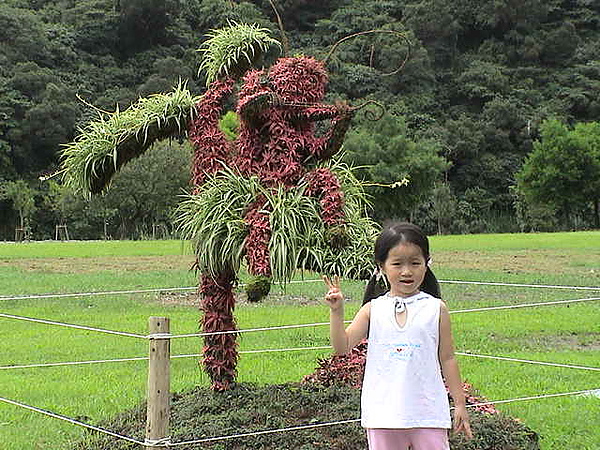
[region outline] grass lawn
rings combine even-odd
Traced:
[[[129,294],[42,299],[9,300],[1,298],[22,295],[195,286],[197,277],[189,269],[194,259],[188,246],[176,241],[101,242],[33,243],[22,244],[0,243],[0,313],[46,319],[145,335],[149,315],[170,316],[172,334],[196,333],[199,314],[193,292]],[[439,279],[578,286],[600,286],[600,232],[451,236],[431,237],[434,269]],[[457,351],[596,367],[600,367],[600,301],[567,305],[453,314],[452,319]],[[145,397],[146,361],[133,361],[75,366],[0,370],[0,397],[19,401],[94,424],[140,402]],[[146,356],[148,343],[144,340],[0,318],[0,366]],[[463,376],[490,400],[600,388],[599,372],[524,364],[459,356]],[[540,434],[543,450],[600,448],[600,398],[574,396],[534,400],[498,405],[498,409],[520,419]],[[258,306],[240,301],[236,310],[239,329],[328,321],[327,309],[319,301],[324,291],[322,284],[309,282],[274,288],[269,298]],[[82,436],[81,428],[0,402],[0,450],[61,449]],[[443,295],[451,310],[489,306],[600,297],[600,291],[586,291],[497,286],[442,284]],[[266,383],[297,381],[314,369],[317,358],[330,354],[327,349],[276,353],[245,353],[239,361],[239,380]],[[323,326],[290,330],[243,334],[239,339],[241,351],[270,348],[310,347],[328,345],[328,328]],[[174,359],[172,363],[172,391],[179,391],[208,382],[193,358]],[[347,281],[342,285],[349,299],[346,317],[350,320],[360,305],[363,283]],[[197,354],[202,347],[198,338],[172,340],[172,355]]]

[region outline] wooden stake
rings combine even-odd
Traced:
[[[148,393],[146,435],[146,443],[150,444],[146,448],[150,450],[164,450],[164,445],[159,446],[151,444],[168,443],[170,406],[170,339],[162,336],[168,336],[170,331],[169,318],[163,317],[149,317],[149,329],[150,333],[149,350]]]

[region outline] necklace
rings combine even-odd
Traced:
[[[406,303],[400,299],[396,299],[395,304],[395,311],[397,314],[400,313],[404,312],[406,309]]]

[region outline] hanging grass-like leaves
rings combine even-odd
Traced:
[[[373,269],[374,263],[372,259],[373,246],[379,230],[379,225],[368,217],[369,198],[364,190],[363,183],[354,176],[354,169],[341,161],[343,155],[339,154],[325,165],[336,175],[341,184],[344,197],[345,230],[347,237],[347,244],[339,250],[324,244],[321,258],[323,263],[319,272],[331,275],[339,275],[346,278],[363,279],[369,277]]]
[[[319,205],[315,198],[305,196],[306,184],[290,189],[286,189],[281,186],[274,190],[264,192],[270,212],[270,221],[272,233],[269,248],[272,276],[275,282],[286,283],[291,279],[296,269],[303,267],[302,261],[305,256],[307,248],[318,248],[323,242],[324,230],[323,223],[319,216]],[[317,266],[323,265],[319,253],[315,251],[313,264]]]
[[[212,31],[208,34],[209,38],[198,51],[204,54],[199,70],[200,74],[203,70],[206,74],[206,82],[207,86],[217,79],[223,76],[240,77],[272,46],[282,47],[279,41],[269,36],[270,31],[255,24],[240,24],[233,22],[227,27]]]
[[[247,234],[247,230],[243,218],[249,204],[253,202],[260,192],[259,180],[255,177],[246,178],[229,168],[225,168],[209,177],[198,193],[187,196],[178,208],[176,223],[184,239],[190,239],[194,244],[197,257],[198,269],[203,273],[208,273],[215,277],[225,269],[238,271],[243,257],[244,249],[244,240]]]
[[[367,216],[366,211],[368,203],[362,184],[354,175],[350,167],[336,160],[325,165],[339,178],[345,195],[344,208],[345,219],[344,230],[347,235],[346,245],[340,248],[332,248],[328,236],[328,230],[321,218],[320,206],[317,198],[305,196],[306,185],[302,183],[296,187],[286,190],[282,188],[264,194],[271,208],[270,215],[272,234],[269,250],[271,257],[271,268],[274,281],[284,283],[290,279],[295,269],[304,269],[331,275],[335,274],[350,278],[367,278],[373,269],[372,250],[379,226]]]
[[[61,155],[63,182],[75,190],[84,193],[99,193],[108,186],[113,175],[124,164],[145,152],[155,141],[176,136],[186,129],[189,120],[193,117],[194,106],[201,97],[193,97],[181,81],[172,93],[158,94],[140,99],[128,109],[122,112],[117,109],[114,113],[105,113],[101,112],[98,119],[79,129],[79,135],[74,142],[67,144]]]

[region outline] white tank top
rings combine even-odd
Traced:
[[[366,428],[450,428],[451,424],[448,397],[442,376],[438,356],[439,332],[439,323],[441,300],[422,292],[406,298],[392,297],[387,294],[371,301],[369,334],[366,364],[361,397],[361,425]],[[406,306],[407,315],[405,325],[401,328],[396,321],[395,310],[396,299],[403,299]]]

